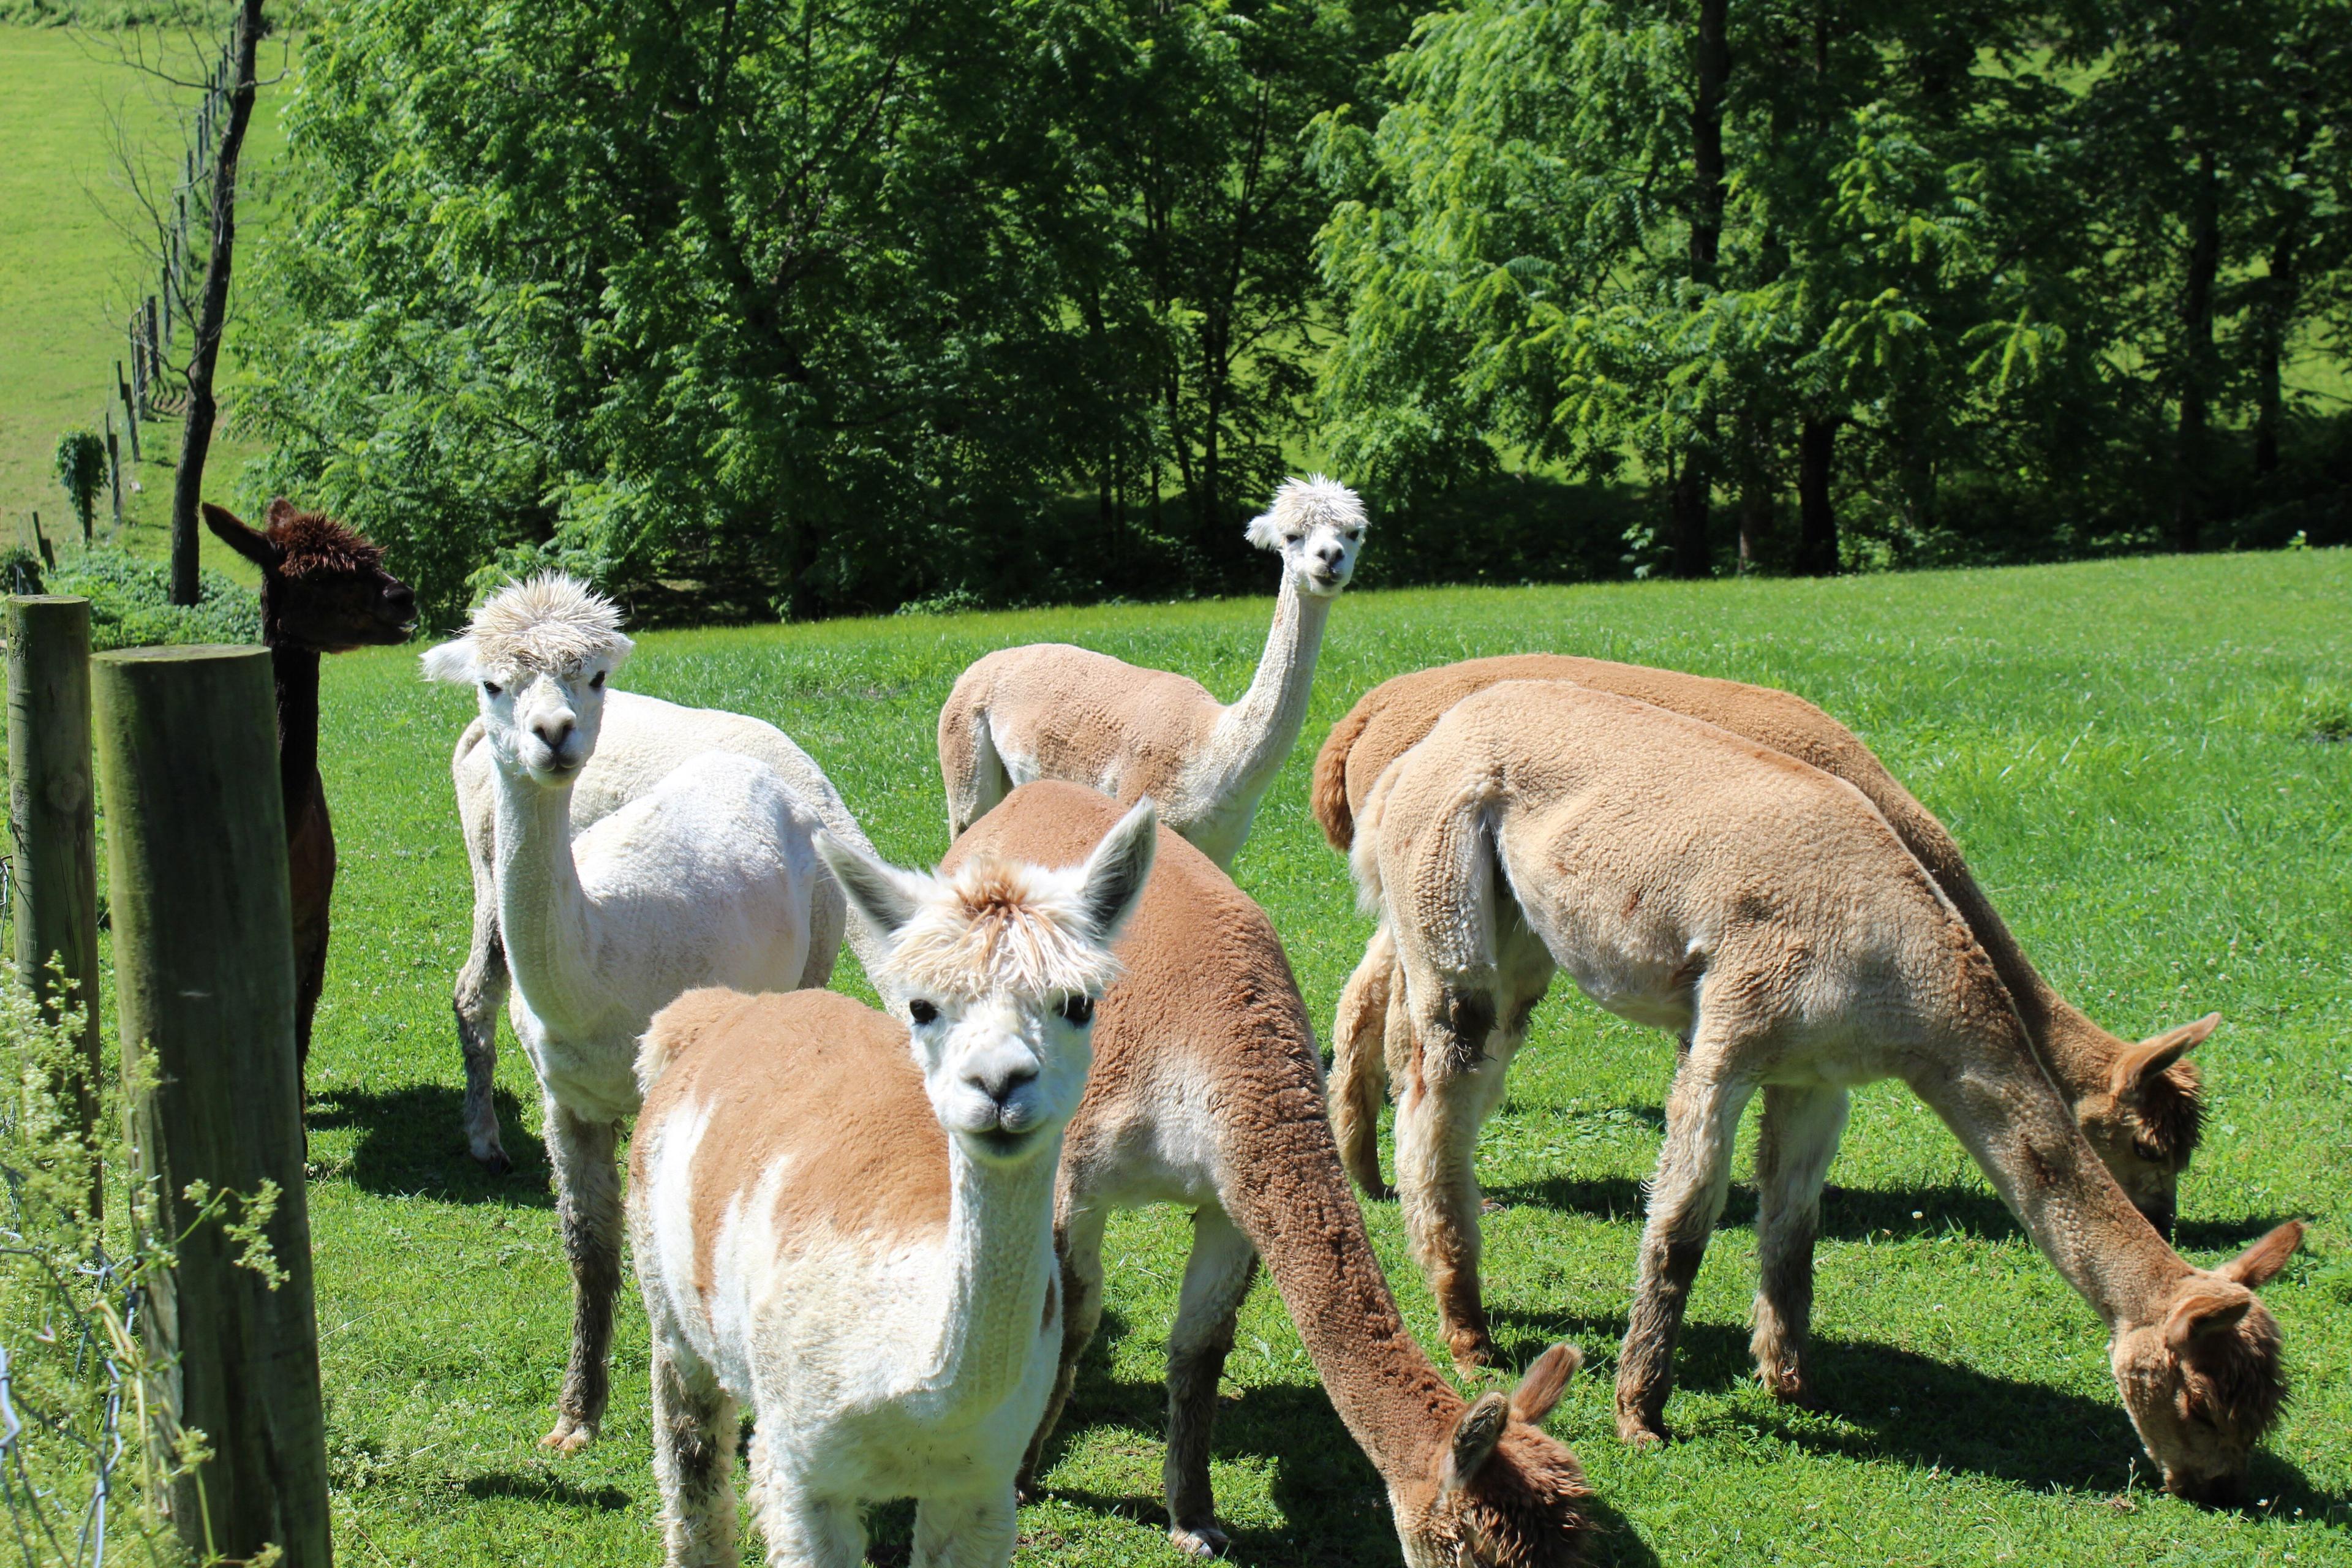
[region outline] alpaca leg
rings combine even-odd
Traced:
[[[1635,1299],[1616,1383],[1617,1426],[1622,1439],[1639,1446],[1665,1440],[1663,1411],[1671,1390],[1673,1352],[1691,1287],[1727,1195],[1737,1123],[1753,1086],[1719,1076],[1717,1053],[1696,1047],[1687,1057],[1668,1098],[1665,1142],[1651,1184]]]
[[[1098,1209],[1078,1209],[1066,1213],[1055,1225],[1055,1246],[1061,1267],[1061,1307],[1064,1321],[1064,1338],[1055,1384],[1016,1477],[1016,1489],[1023,1498],[1035,1496],[1035,1479],[1043,1455],[1075,1384],[1079,1361],[1099,1325],[1102,1311],[1104,1274],[1100,1254],[1108,1212]]]
[[[1234,1339],[1237,1313],[1255,1274],[1256,1256],[1253,1245],[1221,1208],[1206,1205],[1194,1215],[1194,1237],[1169,1345],[1169,1426],[1162,1477],[1173,1545],[1189,1555],[1212,1556],[1224,1552],[1228,1539],[1215,1522],[1209,1466],[1211,1436],[1220,1376]]]
[[[847,912],[846,899],[832,878],[828,875],[818,878],[811,902],[807,956],[797,985],[801,989],[824,989],[828,983],[838,958],[846,930]]]
[[[1377,930],[1340,996],[1333,1035],[1334,1054],[1328,1102],[1342,1163],[1360,1189],[1372,1197],[1394,1195],[1381,1173],[1377,1135],[1378,1112],[1388,1093],[1389,1079],[1384,1036],[1395,960],[1393,942],[1385,925]]]
[[[658,1323],[654,1328],[651,1380],[655,1469],[661,1494],[667,1568],[733,1568],[737,1562],[735,1505],[731,1479],[736,1445],[736,1403],[720,1389],[709,1369],[674,1342],[674,1331]]]
[[[1005,1568],[1013,1556],[1017,1527],[1016,1504],[1010,1488],[981,1496],[925,1498],[919,1503],[914,1530],[912,1568]]]
[[[776,1463],[774,1446],[764,1427],[754,1436],[751,1454],[753,1480],[751,1502],[766,1543],[767,1568],[863,1568],[867,1537],[856,1500],[814,1495]]]
[[[943,710],[940,731],[940,746],[951,841],[1009,794],[1009,779],[993,741],[988,711],[981,706],[958,710],[952,694],[948,710]]]
[[[1843,1089],[1766,1087],[1756,1163],[1759,1204],[1758,1225],[1760,1278],[1751,1343],[1759,1378],[1779,1400],[1810,1407],[1818,1405],[1804,1365],[1813,1291],[1812,1256],[1818,1229],[1821,1190],[1847,1117],[1847,1095]]]
[[[509,987],[509,975],[494,898],[477,897],[469,952],[456,984],[452,1001],[461,1044],[466,1079],[463,1117],[471,1156],[494,1175],[512,1169],[504,1149],[494,1100],[498,1017]]]
[[[584,1447],[594,1439],[608,1394],[608,1360],[614,1298],[620,1280],[620,1247],[623,1221],[614,1123],[580,1119],[550,1099],[545,1120],[554,1170],[559,1220],[574,1286],[574,1316],[569,1363],[558,1405],[558,1421],[541,1446],[569,1452]]]

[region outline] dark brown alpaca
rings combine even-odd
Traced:
[[[206,502],[202,510],[214,534],[262,570],[263,639],[271,651],[276,694],[280,778],[288,838],[297,998],[298,1067],[307,1062],[314,1015],[323,984],[336,858],[331,823],[318,767],[320,656],[367,646],[399,644],[407,638],[415,619],[415,593],[382,567],[382,549],[323,513],[300,511],[281,497],[267,510],[267,532],[254,531],[224,509]]]

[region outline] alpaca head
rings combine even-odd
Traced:
[[[976,856],[949,875],[924,875],[887,866],[822,833],[816,844],[854,909],[887,946],[875,983],[910,1026],[910,1044],[937,1117],[952,1139],[983,1164],[1025,1164],[1046,1148],[1077,1109],[1092,1058],[1091,1026],[1096,1003],[1120,972],[1110,945],[1139,900],[1157,847],[1155,810],[1145,801],[1113,826],[1082,867],[1055,870]]]
[[[2251,1451],[2275,1419],[2285,1394],[2278,1326],[2252,1292],[2280,1272],[2301,1241],[2305,1226],[2289,1221],[2215,1270],[2191,1270],[2177,1281],[2154,1322],[2119,1325],[2111,1348],[2111,1367],[2136,1429],[2172,1493],[2192,1501],[2230,1507],[2242,1500]]]
[[[1286,570],[1307,594],[1328,597],[1343,591],[1352,575],[1368,521],[1360,499],[1347,488],[1318,474],[1306,479],[1289,479],[1278,489],[1268,510],[1249,523],[1246,537],[1255,547],[1281,552]]]
[[[1561,1343],[1538,1357],[1511,1395],[1488,1392],[1463,1410],[1432,1459],[1426,1475],[1391,1483],[1391,1503],[1407,1563],[1412,1568],[1566,1568],[1579,1560],[1590,1521],[1584,1508],[1591,1495],[1580,1466],[1570,1451],[1538,1429],[1582,1358],[1573,1347]]]
[[[634,644],[619,630],[619,610],[611,602],[568,576],[550,573],[504,589],[476,610],[465,636],[425,651],[421,659],[427,679],[474,686],[486,732],[502,773],[552,787],[568,787],[593,754],[600,731],[607,678],[627,657]]]
[[[280,497],[267,509],[267,532],[252,529],[225,509],[206,502],[202,509],[207,526],[224,542],[261,569],[264,639],[272,647],[295,647],[327,653],[406,641],[415,622],[415,596],[408,585],[383,569],[382,548],[324,513],[300,510]]]
[[[2221,1019],[2218,1013],[2163,1032],[2135,1046],[2115,1039],[2114,1060],[2106,1088],[2080,1096],[2074,1112],[2084,1136],[2140,1212],[2168,1239],[2175,1226],[2178,1183],[2199,1142],[2201,1116],[2200,1079],[2187,1053],[2211,1035]]]

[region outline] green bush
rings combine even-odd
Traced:
[[[209,569],[199,574],[200,603],[193,607],[175,606],[169,600],[169,566],[163,562],[140,559],[115,549],[92,548],[68,558],[47,576],[50,594],[87,595],[92,602],[92,646],[99,650],[160,644],[252,643],[261,639],[261,618],[257,594]]]

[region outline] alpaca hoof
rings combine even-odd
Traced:
[[[1777,1402],[1796,1408],[1811,1412],[1819,1412],[1827,1408],[1826,1401],[1801,1376],[1768,1377],[1764,1379],[1767,1389]]]
[[[1670,1435],[1662,1419],[1633,1413],[1620,1413],[1616,1423],[1621,1442],[1637,1449],[1654,1449],[1663,1446],[1671,1440]]]
[[[1219,1557],[1225,1554],[1230,1544],[1226,1533],[1212,1522],[1189,1527],[1181,1525],[1171,1526],[1169,1533],[1171,1543],[1181,1552],[1192,1557]]]
[[[544,1448],[562,1453],[576,1452],[589,1446],[596,1436],[595,1425],[563,1415],[550,1433],[541,1439],[540,1446]]]
[[[1449,1336],[1451,1357],[1458,1374],[1465,1378],[1474,1377],[1497,1363],[1497,1352],[1490,1336],[1483,1332],[1464,1332]]]
[[[486,1153],[476,1152],[472,1155],[486,1174],[496,1176],[509,1174],[513,1169],[512,1162],[501,1148],[494,1148]]]

